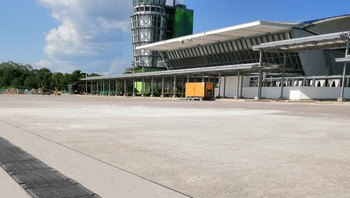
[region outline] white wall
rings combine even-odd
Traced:
[[[272,99],[278,99],[280,96],[281,88],[279,87],[263,87],[262,90],[262,96],[263,98]],[[246,98],[255,98],[257,95],[257,87],[243,87],[243,97]],[[289,99],[290,95],[290,87],[284,87],[284,92],[283,97]]]
[[[341,88],[333,87],[284,87],[284,92],[283,97],[287,99],[294,100],[317,99],[336,99],[340,97],[340,94]],[[280,92],[281,88],[279,87],[263,87],[262,92],[262,96],[263,98],[274,99],[278,99],[280,96]],[[243,87],[243,97],[246,98],[255,98],[257,95],[257,88],[255,87]],[[350,99],[350,88],[345,88],[344,97],[348,99]]]
[[[237,80],[237,76],[227,76],[226,79],[226,84],[225,97],[232,97],[232,98],[236,96]],[[221,81],[220,92],[221,97],[225,96],[224,95],[224,82],[225,77],[221,77]],[[249,77],[245,77],[244,75],[243,80],[243,87],[248,87],[249,85],[249,81],[250,81]],[[218,88],[216,88],[215,91],[215,95],[218,96],[219,92]]]
[[[293,100],[316,99],[335,99],[339,98],[340,94],[341,88],[337,87],[284,87],[284,92],[283,97],[287,99]],[[227,76],[226,79],[226,91],[225,96],[231,98],[236,97],[236,90],[237,76]],[[269,99],[278,99],[280,96],[281,87],[262,87],[262,97]],[[255,98],[257,95],[257,87],[249,87],[249,77],[244,77],[243,88],[243,98]],[[221,87],[220,85],[221,97],[225,93],[223,92],[224,88],[224,77],[221,77]],[[345,88],[344,97],[350,100],[350,88]],[[219,88],[215,88],[215,95],[218,96]]]
[[[340,97],[341,88],[337,87],[291,87],[290,94],[290,99],[293,100],[312,99],[336,99]],[[350,97],[350,88],[345,88],[344,97],[349,99]]]

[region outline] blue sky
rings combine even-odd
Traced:
[[[78,69],[84,71],[105,74],[114,74],[121,73],[129,66],[132,59],[132,51],[130,33],[129,16],[132,11],[132,0],[7,0],[0,0],[0,62],[13,61],[25,64],[30,64],[36,68],[47,67],[52,71],[71,72]],[[195,33],[211,30],[258,20],[270,20],[275,21],[298,22],[346,14],[350,14],[350,0],[295,0],[291,1],[277,0],[220,0],[216,1],[202,0],[179,0],[195,11],[194,26]]]

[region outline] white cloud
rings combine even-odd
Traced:
[[[53,72],[71,73],[75,70],[84,70],[77,67],[77,65],[72,62],[68,61],[56,60],[50,59],[52,60],[41,60],[35,63],[34,66],[35,68],[39,69],[44,67],[49,69]]]
[[[131,60],[132,54],[129,15],[132,11],[132,1],[126,0],[58,0],[37,0],[39,4],[51,10],[51,16],[60,24],[55,28],[49,30],[45,36],[46,44],[44,48],[44,52],[47,56],[53,70],[68,69],[91,70],[88,72],[104,72],[110,69],[108,64],[113,60],[122,60],[123,64]],[[44,61],[39,61],[37,65],[41,65]],[[96,62],[104,65],[95,65]]]
[[[39,69],[45,67],[46,68],[50,68],[52,65],[50,61],[48,60],[41,60],[35,63],[35,67]]]
[[[115,74],[122,69],[124,69],[126,64],[128,63],[125,60],[121,59],[115,59],[111,61],[110,64],[108,71],[101,73],[104,75],[108,75]]]

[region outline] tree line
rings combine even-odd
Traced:
[[[66,73],[56,72],[52,73],[48,68],[35,69],[29,64],[24,65],[20,63],[16,63],[12,61],[7,62],[0,63],[0,88],[6,88],[31,89],[36,89],[42,87],[49,87],[52,91],[56,88],[61,91],[67,91],[69,83],[80,81],[80,79],[85,78],[86,74],[81,72],[80,70],[75,70],[72,74]],[[99,76],[93,73],[87,76]]]

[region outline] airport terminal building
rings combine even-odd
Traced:
[[[350,71],[347,71],[347,64],[350,58],[348,51],[350,23],[350,15],[339,16],[299,23],[264,21],[257,21],[206,32],[174,38],[166,40],[144,44],[135,47],[136,50],[160,53],[161,57],[157,61],[157,66],[166,67],[165,71],[141,73],[136,73],[90,78],[84,79],[91,82],[90,91],[98,88],[102,81],[112,81],[112,89],[117,91],[118,83],[124,83],[124,94],[126,94],[125,85],[129,82],[141,81],[143,85],[141,96],[145,96],[146,92],[153,97],[155,89],[159,89],[163,97],[165,89],[173,93],[173,96],[181,96],[184,91],[184,82],[205,82],[210,81],[217,85],[215,92],[216,97],[253,98],[271,98],[276,99],[280,98],[293,99],[325,99],[350,98]],[[103,84],[100,90],[106,88]],[[145,86],[148,81],[149,86]]]

